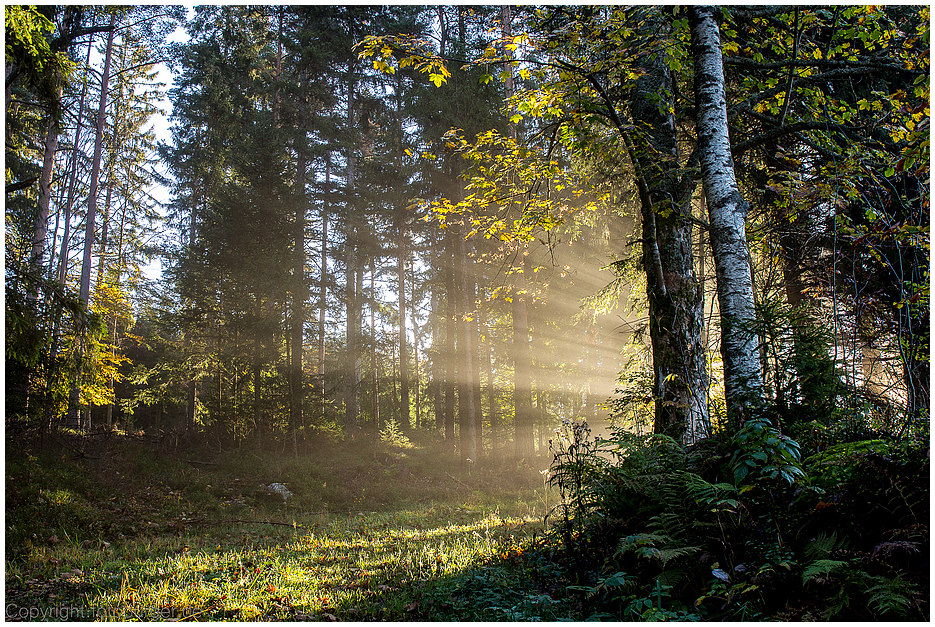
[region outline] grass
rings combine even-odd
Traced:
[[[538,468],[516,468],[490,459],[468,474],[439,441],[424,441],[405,446],[365,439],[324,445],[299,455],[241,449],[207,458],[196,452],[160,455],[146,445],[124,438],[92,443],[74,438],[38,453],[7,446],[7,516],[6,595],[7,619],[92,620],[490,620],[556,616],[561,604],[539,589],[518,557],[543,527],[546,499]],[[260,488],[273,482],[284,482],[295,495],[287,501]],[[85,447],[88,456],[75,458],[73,448]]]

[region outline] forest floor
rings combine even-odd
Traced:
[[[93,437],[61,436],[41,447],[7,443],[5,594],[6,620],[507,620],[518,615],[553,619],[568,613],[543,589],[547,582],[532,581],[519,556],[532,539],[544,530],[543,516],[556,497],[544,490],[541,471],[548,467],[548,457],[517,469],[512,462],[488,459],[469,471],[461,467],[443,442],[387,442],[365,437],[349,442],[325,443],[306,451],[244,449],[210,454],[203,449],[166,451],[123,435]],[[282,482],[294,495],[286,501],[261,486]]]

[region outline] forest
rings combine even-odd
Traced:
[[[5,616],[7,620],[224,620],[357,621],[930,620],[929,6],[304,5],[5,5]]]

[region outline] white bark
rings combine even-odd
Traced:
[[[757,350],[758,340],[752,328],[755,316],[749,253],[745,233],[745,218],[748,206],[741,196],[736,181],[728,131],[724,74],[718,25],[715,19],[716,8],[708,6],[694,6],[689,9],[694,66],[698,137],[703,185],[708,207],[712,248],[716,269],[718,298],[721,320],[721,351],[724,363],[725,393],[729,414],[732,419],[747,415],[761,397],[762,383]]]

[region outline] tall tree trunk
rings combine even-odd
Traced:
[[[736,429],[762,401],[762,382],[757,350],[757,338],[753,328],[755,319],[754,301],[748,249],[745,232],[745,217],[749,206],[741,196],[736,182],[728,132],[725,86],[719,31],[715,17],[716,9],[710,6],[692,6],[689,10],[694,68],[697,115],[697,128],[703,185],[708,207],[712,249],[715,263],[721,324],[721,352],[724,364],[725,393],[729,424]]]
[[[120,93],[115,103],[114,121],[111,144],[112,154],[108,165],[107,190],[105,195],[104,210],[102,218],[102,229],[98,262],[98,269],[95,290],[100,296],[101,286],[105,283],[107,267],[106,262],[107,258],[108,236],[111,214],[111,206],[115,182],[115,161],[119,153],[118,138],[118,125]],[[112,427],[113,403],[108,403],[105,410],[106,427]],[[115,320],[113,331],[109,338],[112,344],[116,342],[116,322],[117,312],[116,307],[113,313]],[[113,380],[110,387],[113,391]],[[124,47],[121,52],[126,52]]]
[[[293,431],[304,425],[304,384],[303,379],[304,347],[305,305],[308,290],[305,275],[306,256],[305,237],[307,202],[305,191],[307,164],[304,141],[297,148],[295,209],[293,243],[293,294],[291,332],[290,397],[290,426]]]
[[[396,217],[397,237],[397,258],[399,337],[400,391],[400,420],[402,429],[409,429],[411,420],[409,363],[407,341],[406,282],[406,269],[409,253],[407,230],[409,225],[406,207],[405,189],[401,189],[397,199]],[[402,75],[397,73],[395,86],[396,108],[396,148],[395,152],[397,172],[403,172],[403,138],[404,134],[402,110],[402,94],[403,88]]]
[[[103,213],[101,223],[101,237],[99,249],[97,275],[95,290],[99,290],[105,280],[108,239],[110,224],[110,211],[115,182],[115,173],[116,161],[120,150],[119,121],[123,92],[122,83],[118,83],[118,91],[113,103],[114,107],[110,157],[107,164],[107,182]],[[120,68],[124,65],[126,53],[126,46],[121,46],[121,55]]]
[[[473,361],[472,336],[468,312],[469,278],[465,263],[465,244],[461,228],[455,235],[455,276],[458,284],[455,291],[458,295],[458,315],[460,319],[458,341],[459,347],[458,354],[460,370],[458,380],[459,423],[461,450],[461,459],[470,465],[477,461],[476,430],[476,418],[474,409]]]
[[[95,150],[93,159],[89,193],[81,276],[79,287],[79,299],[86,307],[89,303],[90,287],[91,262],[94,239],[95,220],[97,204],[98,183],[103,145],[103,137],[114,35],[116,17],[116,13],[112,13],[109,26],[108,39],[101,82],[101,90],[97,120],[95,143]],[[69,399],[69,415],[75,416],[73,425],[81,425],[80,415],[72,412],[79,411],[80,395],[80,373],[79,379],[72,388]]]
[[[455,346],[457,300],[454,276],[455,239],[451,228],[446,230],[443,268],[445,273],[444,277],[446,298],[446,321],[444,351],[444,397],[445,401],[444,416],[445,437],[447,441],[452,442],[454,437],[454,389],[456,377]]]
[[[376,344],[376,331],[375,304],[376,300],[375,281],[375,264],[373,256],[371,256],[370,265],[370,292],[371,300],[370,309],[371,355],[371,375],[372,393],[373,397],[372,402],[372,412],[377,436],[382,428],[379,397],[380,391],[379,387],[378,366]]]
[[[473,256],[468,252],[473,246],[466,241],[461,244],[464,250],[465,286],[465,296],[466,300],[465,313],[470,335],[471,357],[472,368],[471,375],[474,416],[476,447],[479,453],[483,453],[483,427],[482,394],[480,379],[480,365],[479,344],[477,290],[477,268]]]
[[[39,194],[38,203],[39,211],[35,223],[32,246],[29,264],[30,271],[38,278],[43,277],[43,257],[47,242],[50,205],[52,191],[51,186],[55,160],[55,155],[58,145],[59,125],[57,117],[50,112],[47,125],[44,149],[43,164],[39,180]],[[38,286],[34,296],[38,299]],[[59,87],[58,96],[60,98],[61,91]]]
[[[518,459],[531,459],[534,453],[533,432],[532,428],[534,418],[532,410],[530,379],[531,361],[526,303],[527,259],[525,249],[518,252],[520,268],[513,273],[514,278],[511,307],[513,331],[514,393],[514,436],[515,454]],[[511,7],[505,4],[501,9],[501,25],[504,41],[512,36],[512,20]],[[511,63],[505,66],[506,77],[505,86],[507,98],[512,97],[514,88]],[[517,137],[516,125],[511,122],[508,126],[509,137],[515,141]]]
[[[361,273],[357,261],[357,253],[356,228],[351,226],[348,234],[349,238],[347,242],[346,297],[346,334],[347,352],[346,359],[347,377],[345,395],[345,428],[349,434],[359,429],[359,391],[361,376],[359,339],[361,326],[359,300],[360,296],[357,289],[358,279]]]
[[[479,324],[485,339],[483,343],[483,355],[485,375],[487,384],[488,416],[491,440],[491,448],[495,450],[497,441],[497,431],[499,427],[499,414],[496,399],[496,389],[492,364],[492,356],[493,348],[491,330],[488,320],[488,307],[482,306],[479,313]]]
[[[56,206],[58,209],[55,213],[55,221],[49,239],[51,245],[49,253],[48,267],[44,271],[49,278],[54,279],[56,275],[56,248],[55,244],[58,240],[58,235],[61,224],[62,212],[67,193],[67,185],[60,185],[58,191],[58,197],[56,200]],[[69,162],[66,154],[61,165],[61,170],[67,170]]]
[[[441,303],[439,296],[439,288],[436,278],[432,283],[430,310],[431,338],[430,367],[431,389],[436,430],[441,430],[444,425],[444,409],[442,388],[443,384],[441,377],[443,371],[441,367],[443,339],[441,324],[442,317],[440,309]],[[431,245],[434,273],[444,272],[436,238],[431,236]]]
[[[419,337],[420,331],[418,325],[416,309],[416,302],[415,279],[411,283],[410,306],[410,321],[413,331],[413,384],[415,416],[415,427],[419,428],[424,425],[422,424],[421,398],[419,348]],[[413,254],[410,258],[409,267],[415,269],[415,259]]]
[[[185,429],[194,429],[196,417],[198,400],[198,374],[194,369],[190,372],[191,376],[187,383],[186,398],[186,414]],[[201,260],[203,256],[200,250],[196,250],[199,206],[196,194],[193,194],[189,223],[188,244],[189,256]],[[200,203],[206,207],[207,201],[205,189],[202,185]],[[185,333],[185,345],[191,345],[191,330],[187,329]],[[201,129],[196,129],[196,141],[200,144]],[[220,344],[220,333],[218,329],[215,334]],[[220,355],[220,346],[218,346],[218,352]]]
[[[408,256],[405,234],[404,220],[399,218],[397,228],[397,242],[398,252],[397,257],[398,269],[397,273],[398,283],[399,343],[400,399],[399,412],[401,427],[407,430],[410,426],[410,388],[408,360],[407,329],[407,310],[406,283],[405,279]]]
[[[519,272],[514,273],[513,292],[511,307],[512,322],[514,376],[514,404],[515,454],[518,459],[531,459],[534,453],[533,430],[534,416],[531,397],[531,356],[529,342],[528,314],[526,304],[526,271],[528,267],[527,257],[523,256]]]
[[[78,166],[80,151],[80,143],[88,84],[89,80],[84,80],[80,97],[78,114],[76,118],[76,127],[72,152],[67,198],[64,209],[64,221],[63,234],[56,274],[57,280],[61,283],[65,282],[68,260],[68,244],[70,237],[70,231],[71,215],[75,199],[78,174]],[[88,67],[90,60],[90,55],[94,39],[93,34],[89,40],[85,66]]]
[[[108,93],[115,27],[116,13],[111,15],[101,83],[101,91],[97,119],[95,142],[95,148],[92,165],[86,222],[82,271],[80,280],[79,295],[80,300],[87,305],[89,301],[91,266],[97,205],[97,200],[103,143],[103,137]]]
[[[347,95],[349,144],[346,153],[346,187],[348,203],[346,250],[346,338],[347,348],[345,404],[345,431],[353,434],[359,427],[359,394],[361,367],[360,350],[361,310],[359,293],[357,289],[358,282],[361,278],[360,263],[360,243],[358,238],[356,197],[356,143],[354,139],[356,135],[354,109],[356,83],[354,77],[354,62],[349,60]]]
[[[324,417],[325,405],[325,371],[324,367],[325,353],[325,333],[327,310],[328,251],[328,231],[329,211],[331,192],[330,188],[331,162],[331,153],[327,151],[326,156],[325,183],[325,191],[322,212],[321,258],[320,265],[319,300],[318,333],[318,369],[317,373],[319,389],[321,397],[320,415]]]
[[[540,456],[545,450],[545,432],[548,421],[548,417],[544,401],[545,394],[541,382],[537,380],[535,400],[537,423],[537,443]]]
[[[675,104],[672,77],[662,58],[662,52],[644,59],[645,75],[637,80],[629,98],[631,114],[637,131],[627,135],[627,144],[636,174],[642,217],[642,260],[646,275],[654,380],[654,432],[668,435],[689,444],[706,435],[710,429],[706,394],[707,378],[704,348],[701,343],[703,320],[703,300],[694,271],[691,189],[681,190],[676,126],[673,112]]]

